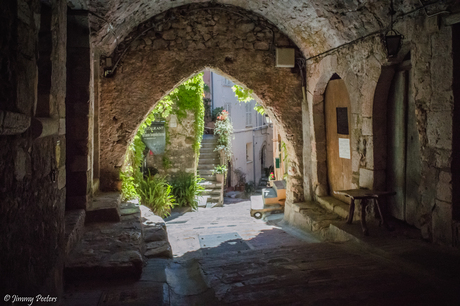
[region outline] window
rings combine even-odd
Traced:
[[[246,112],[246,126],[252,126],[252,112],[253,108],[251,107],[252,105],[251,103],[247,103],[245,104]]]
[[[252,162],[253,158],[253,146],[252,142],[246,144],[246,159],[247,163],[248,163]]]
[[[225,78],[224,77],[223,84],[225,86],[229,86],[229,87],[233,86],[233,82]]]

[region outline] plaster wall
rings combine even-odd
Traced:
[[[264,167],[268,167],[273,164],[272,141],[272,128],[268,127],[265,118],[253,109],[257,101],[252,100],[246,103],[240,103],[232,90],[233,82],[220,75],[213,72],[214,108],[222,107],[229,112],[234,131],[232,143],[233,156],[231,160],[232,164],[232,170],[239,169],[245,173],[247,182],[251,181],[258,184],[262,176],[261,157],[261,150],[265,144],[265,163]],[[234,186],[237,184],[236,175],[231,175],[232,180],[231,185]],[[248,143],[251,148],[250,156],[247,156],[247,149]]]

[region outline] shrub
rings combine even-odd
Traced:
[[[197,197],[200,196],[204,189],[204,187],[199,184],[203,179],[198,176],[196,176],[192,173],[187,173],[183,171],[177,174],[171,179],[170,183],[172,187],[172,192],[176,200],[176,204],[181,207],[185,206],[189,206],[193,209],[197,209],[198,205],[198,201]]]
[[[173,208],[175,200],[173,195],[171,195],[172,188],[168,183],[165,176],[159,175],[161,174],[157,174],[153,176],[148,176],[139,182],[138,193],[140,197],[141,204],[150,207],[155,214],[163,218],[169,215],[172,208]]]
[[[247,183],[245,183],[244,197],[246,198],[249,198],[255,191],[254,183],[255,182],[251,181]]]

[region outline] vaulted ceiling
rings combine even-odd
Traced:
[[[68,0],[69,6],[74,9],[88,9],[91,13],[93,42],[106,55],[111,53],[118,43],[122,41],[137,25],[171,8],[188,4],[210,2],[221,5],[233,5],[260,14],[289,36],[307,56],[312,56],[374,32],[387,29],[390,24],[390,0],[216,0],[212,1],[202,0]],[[425,0],[393,0],[396,13],[395,20],[398,16],[425,13],[431,14],[448,7],[455,0],[443,0],[439,1]]]

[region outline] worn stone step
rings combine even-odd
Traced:
[[[216,175],[200,175],[200,177],[208,181],[215,181],[216,179]]]
[[[200,151],[200,155],[204,153],[219,153],[214,151],[215,147],[214,146],[210,147],[212,146],[207,146],[205,147],[201,147]]]
[[[329,228],[332,223],[341,220],[341,219],[338,215],[323,208],[319,203],[311,201],[291,204],[286,204],[285,213],[285,220],[295,227],[311,232],[319,236],[323,239],[330,239],[329,232]]]
[[[208,165],[210,164],[215,165],[213,166],[219,165],[220,160],[217,158],[210,159],[206,158],[200,158],[199,161],[199,165]]]
[[[217,164],[199,164],[197,168],[198,171],[205,170],[213,170]]]
[[[216,195],[218,196],[209,196],[207,200],[207,202],[218,202],[220,199],[220,195]]]
[[[65,254],[67,257],[79,242],[84,232],[84,229],[86,213],[84,209],[77,209],[75,210],[65,211]]]
[[[202,152],[204,153],[200,153],[200,159],[205,159],[209,158],[216,159],[220,158],[219,153],[215,152]]]
[[[220,195],[221,191],[221,188],[209,188],[205,189],[202,193],[202,195]]]
[[[216,144],[204,144],[200,149],[200,153],[208,153],[217,152],[215,151],[214,151],[216,147]]]
[[[212,169],[201,169],[203,170],[198,169],[199,174],[200,176],[205,175],[212,175],[213,173]]]
[[[333,212],[343,218],[347,218],[348,217],[349,209],[349,205],[331,196],[326,196],[324,197],[318,197],[317,200],[320,205],[327,210],[331,212]],[[359,211],[359,205],[355,210],[354,216],[354,220],[359,220],[361,219]],[[357,201],[357,204],[359,204],[359,201]]]
[[[66,259],[64,272],[66,280],[110,279],[117,278],[139,278],[142,272],[143,262],[143,245],[141,219],[140,211],[137,205],[131,204],[121,206],[121,213],[120,222],[102,222],[86,224],[84,233],[79,243]]]
[[[217,141],[217,137],[211,137],[207,138],[203,138],[201,143],[203,144],[208,143],[216,143]]]
[[[213,188],[221,188],[222,184],[222,183],[215,181],[203,181],[199,183],[202,186],[206,188],[204,189]]]
[[[111,192],[109,193],[100,193],[95,196],[87,209],[86,214],[86,223],[97,222],[120,222],[120,208],[121,194],[118,192]]]

